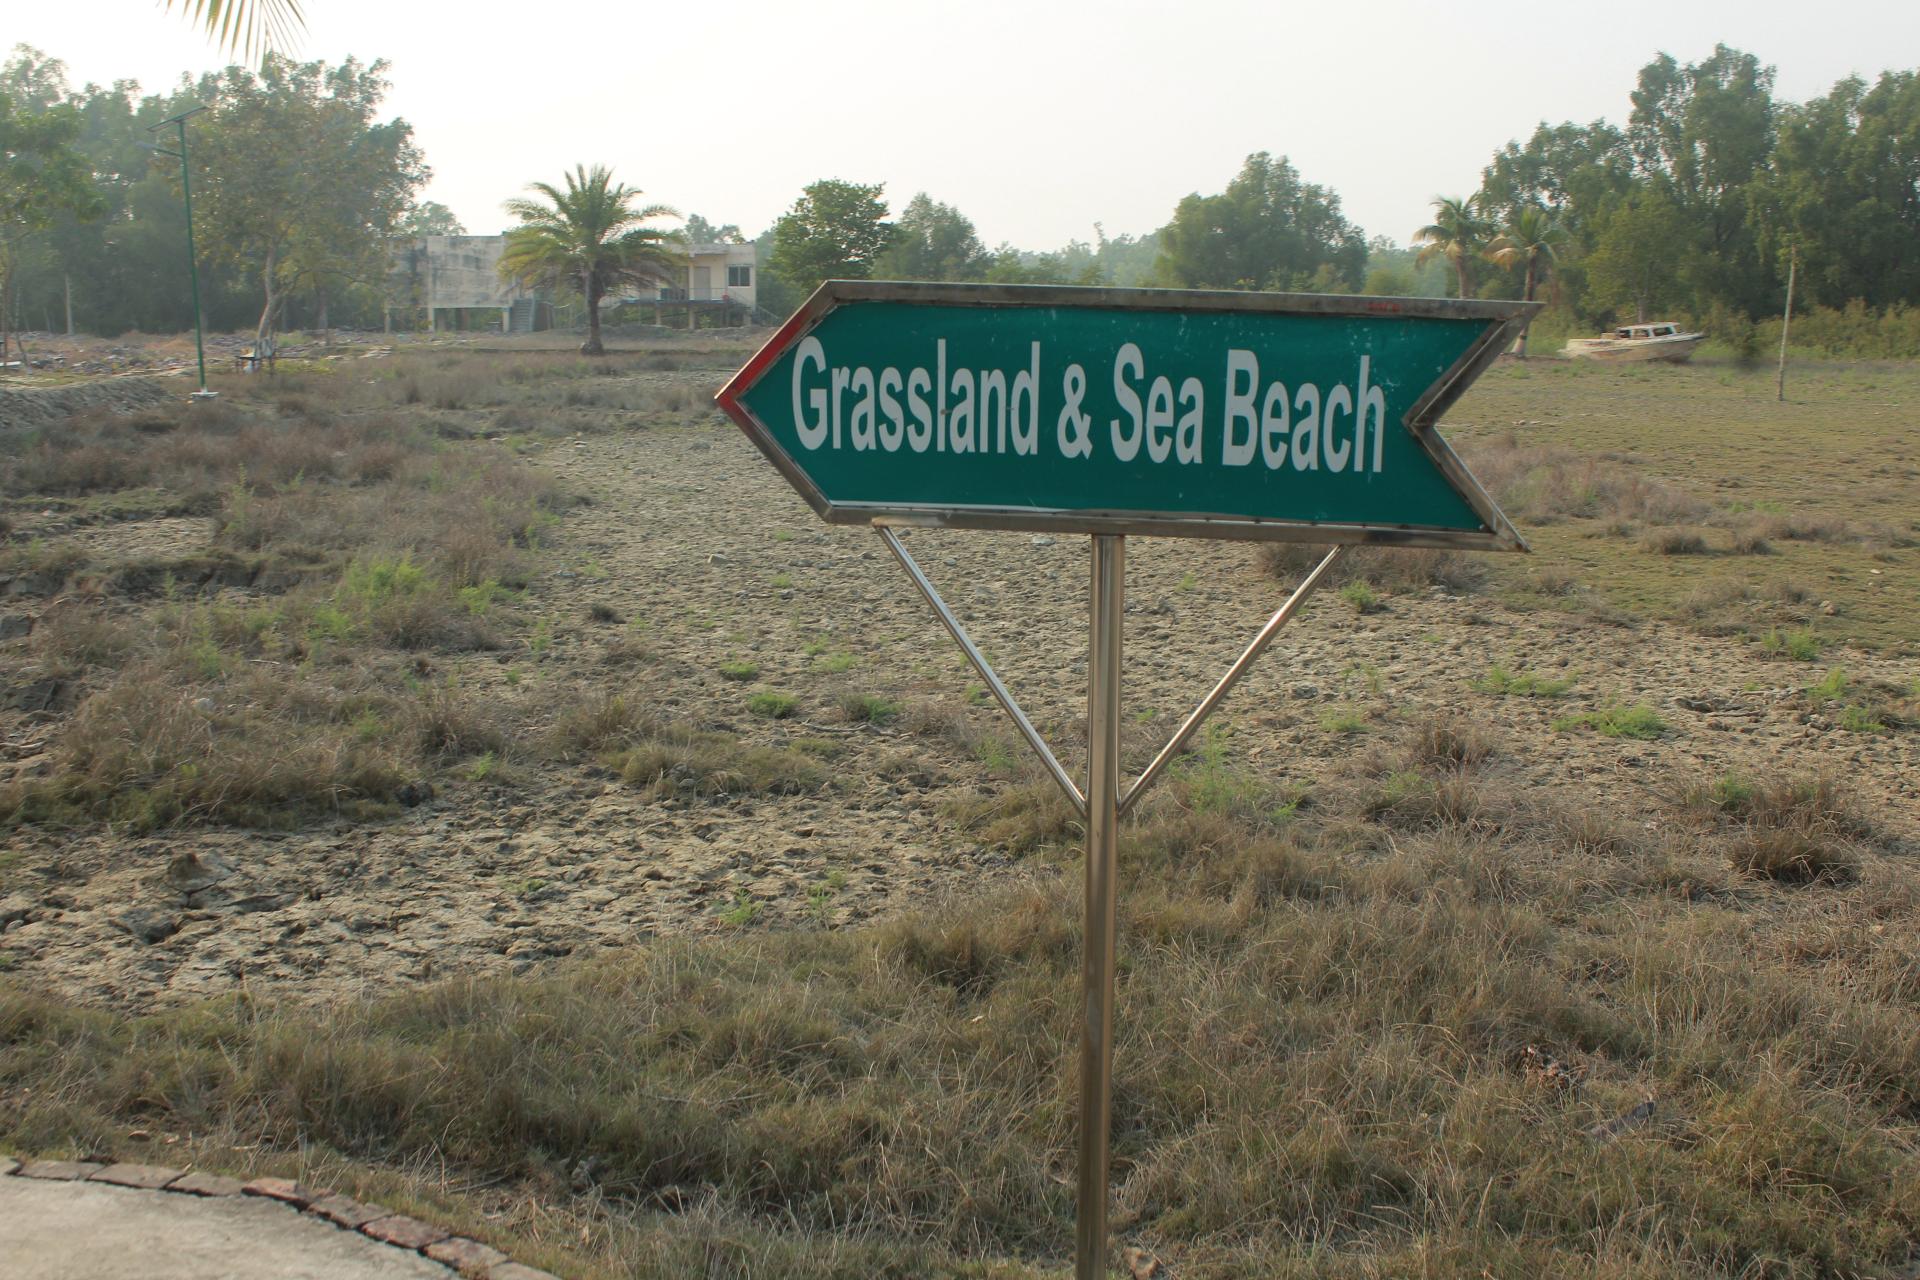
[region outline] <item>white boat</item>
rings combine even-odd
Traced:
[[[1685,362],[1707,336],[1700,332],[1684,332],[1673,322],[1651,322],[1620,326],[1610,334],[1594,338],[1569,339],[1562,353],[1568,357],[1619,362],[1652,361]]]

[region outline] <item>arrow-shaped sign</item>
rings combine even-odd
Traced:
[[[1539,303],[1229,292],[827,281],[715,398],[824,519],[835,522],[1522,549],[1518,534],[1436,432],[1433,422],[1513,340]]]

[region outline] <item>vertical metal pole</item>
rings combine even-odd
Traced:
[[[1100,535],[1092,537],[1088,724],[1089,754],[1083,985],[1084,1011],[1080,1084],[1076,1280],[1106,1280],[1107,1216],[1115,971],[1117,840],[1120,769],[1121,680],[1124,589],[1124,537]]]
[[[1784,388],[1789,330],[1792,310],[1795,276],[1797,269],[1797,244],[1790,249],[1790,266],[1783,320],[1779,358],[1777,400],[1784,403]]]
[[[197,256],[194,242],[185,116],[177,120],[182,170],[183,196],[185,207],[191,289],[195,323],[199,384],[200,391],[204,393],[207,389],[204,350],[202,310],[197,274]]]

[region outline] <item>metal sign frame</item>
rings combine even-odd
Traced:
[[[1526,552],[1525,542],[1433,428],[1438,418],[1520,333],[1541,304],[1503,301],[1376,298],[1325,295],[832,281],[825,283],[722,389],[715,400],[825,521],[872,526],[1081,818],[1086,834],[1075,1274],[1078,1280],[1101,1280],[1107,1273],[1119,825],[1258,657],[1357,543]],[[1109,512],[830,502],[743,401],[744,395],[777,360],[841,303],[876,300],[994,308],[1062,307],[1183,312],[1246,312],[1355,317],[1403,316],[1485,320],[1487,329],[1416,401],[1402,420],[1417,442],[1484,524],[1478,532],[1419,526],[1338,524],[1133,511]],[[1333,543],[1133,783],[1123,787],[1121,753],[1125,541],[1130,534]],[[1052,750],[908,549],[901,534],[910,527],[1067,532],[1090,534],[1088,754],[1084,791]]]
[[[832,280],[823,283],[722,388],[714,399],[824,521],[835,524],[1290,541],[1524,551],[1525,542],[1435,429],[1435,422],[1500,354],[1513,345],[1542,303],[1503,300],[1394,298],[1341,295],[1030,285],[959,284]],[[842,304],[873,301],[1001,310],[1056,308],[1158,312],[1313,315],[1340,318],[1429,318],[1485,321],[1487,329],[1411,406],[1401,421],[1421,449],[1483,523],[1479,531],[1414,525],[1331,523],[1248,518],[1230,513],[1172,513],[1134,510],[1072,511],[1038,508],[831,501],[745,402],[745,395],[776,362]]]

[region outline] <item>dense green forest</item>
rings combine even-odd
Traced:
[[[1872,84],[1851,77],[1808,103],[1778,101],[1772,71],[1751,54],[1721,46],[1695,64],[1660,55],[1639,71],[1625,122],[1542,123],[1492,156],[1475,188],[1433,195],[1430,225],[1363,231],[1344,216],[1338,194],[1305,179],[1282,153],[1254,153],[1218,192],[1179,198],[1164,225],[1144,235],[1105,235],[1045,252],[985,245],[963,212],[919,192],[893,214],[883,184],[826,179],[810,185],[758,240],[763,304],[779,314],[829,276],[1543,298],[1551,304],[1540,328],[1561,332],[1656,315],[1700,322],[1737,350],[1754,350],[1783,303],[1790,261],[1811,344],[1852,355],[1920,355],[1920,83],[1920,72],[1887,72]],[[195,225],[207,322],[217,330],[377,323],[396,286],[388,265],[398,238],[461,229],[444,207],[417,200],[429,173],[404,119],[381,119],[385,64],[298,64],[270,56],[257,72],[231,67],[153,94],[128,81],[73,88],[60,62],[22,45],[0,69],[0,292],[13,327],[94,332],[175,331],[189,325],[180,170],[154,126],[195,105],[209,108],[190,123]],[[694,216],[688,238],[738,236]]]

